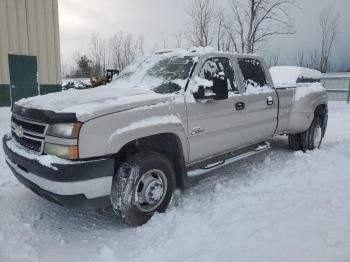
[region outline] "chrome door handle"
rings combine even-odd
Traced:
[[[274,97],[271,96],[267,97],[267,105],[273,105],[274,101],[273,102],[273,98]]]

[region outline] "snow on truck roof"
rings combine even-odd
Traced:
[[[320,82],[321,76],[323,75],[319,71],[311,69],[301,67],[289,66],[277,66],[275,67],[271,67],[270,70],[271,76],[276,87],[284,87],[297,86],[295,85],[299,83],[312,82]]]
[[[209,46],[205,47],[192,47],[188,49],[176,48],[178,49],[161,49],[156,51],[151,55],[169,57],[173,56],[194,57],[198,57],[209,54],[219,54],[236,55],[240,57],[260,57],[256,54],[252,54],[242,53],[223,51],[219,51],[213,47]]]

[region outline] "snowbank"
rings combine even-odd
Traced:
[[[281,87],[294,87],[295,85],[301,81],[308,80],[313,80],[310,82],[314,82],[317,80],[319,81],[322,75],[319,71],[311,69],[299,67],[287,66],[275,66],[277,67],[272,67],[271,66],[270,71],[274,84],[276,88]]]
[[[273,262],[278,261],[339,262],[350,261],[350,207],[349,203],[350,195],[349,157],[350,153],[350,106],[344,103],[330,103],[330,115],[326,138],[321,149],[304,154],[291,152],[284,137],[272,140],[272,152],[267,156],[252,163],[236,166],[228,166],[215,172],[216,176],[206,180],[182,193],[177,193],[174,203],[167,213],[155,215],[149,223],[137,229],[119,225],[112,216],[104,216],[91,212],[65,209],[42,199],[20,185],[5,164],[3,153],[0,149],[0,226],[0,261],[12,262],[29,261],[82,261],[125,262],[130,261],[155,262],[162,261],[241,262],[262,261]],[[0,109],[0,136],[9,131],[10,109]]]

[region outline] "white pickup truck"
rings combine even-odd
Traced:
[[[320,76],[318,72],[297,68],[275,68],[271,70],[277,80],[280,76],[294,74],[294,80],[281,83],[277,88],[274,84],[269,71],[263,59],[255,55],[245,55],[199,50],[195,52],[177,50],[139,58],[108,85],[100,88],[87,90],[73,90],[26,99],[14,104],[11,125],[11,133],[2,138],[7,163],[19,181],[39,195],[62,206],[112,206],[116,216],[129,225],[141,225],[147,222],[155,212],[165,212],[176,188],[185,188],[193,178],[219,167],[266,151],[271,147],[266,141],[276,135],[288,134],[291,150],[311,150],[320,146],[326,129],[328,116],[326,91],[320,83]]]

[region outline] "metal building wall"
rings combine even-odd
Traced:
[[[8,54],[28,55],[37,56],[38,68],[38,78],[40,93],[43,94],[59,90],[61,82],[60,49],[58,7],[58,0],[0,0],[0,107],[1,101],[9,95],[9,88],[10,82],[9,71]]]
[[[329,74],[323,74],[321,81],[324,85],[328,93],[329,100],[334,101],[345,101],[349,102],[350,98],[350,73],[331,73]]]

